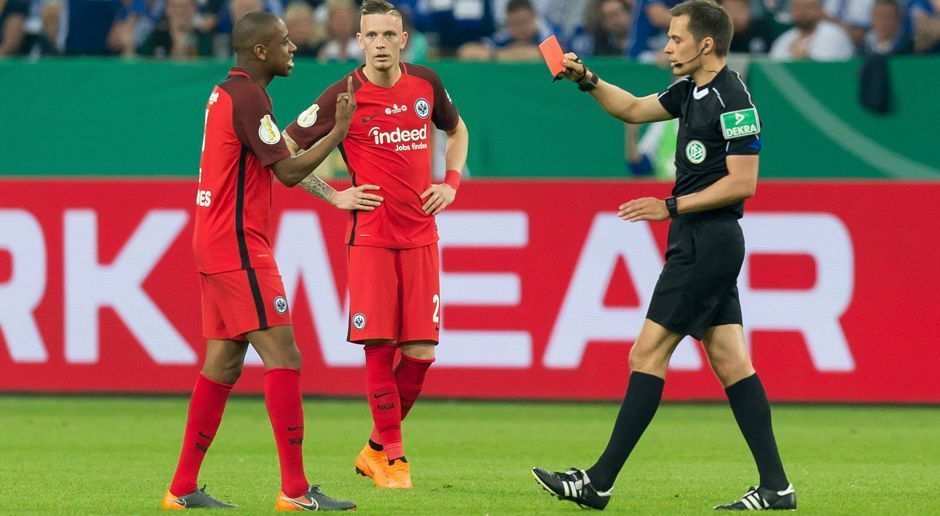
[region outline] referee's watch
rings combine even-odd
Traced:
[[[584,66],[585,74],[577,84],[580,91],[587,92],[594,90],[597,86],[599,79],[598,75],[589,69]],[[589,74],[590,76],[586,82],[582,82]]]
[[[672,196],[665,199],[665,204],[670,218],[675,218],[679,216],[676,197]]]

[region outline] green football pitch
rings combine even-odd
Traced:
[[[589,465],[605,444],[618,408],[615,404],[421,401],[405,424],[406,446],[416,487],[410,491],[378,490],[354,474],[353,461],[367,436],[371,419],[364,401],[310,399],[305,402],[306,424],[305,456],[311,480],[321,484],[326,493],[358,502],[361,514],[536,514],[581,512],[575,505],[554,500],[537,485],[529,471],[532,466],[559,468]],[[175,467],[187,405],[186,398],[0,396],[0,513],[107,514],[155,513]],[[780,405],[775,408],[775,425],[784,461],[798,492],[799,512],[814,514],[940,514],[940,408],[915,407],[817,406]],[[707,514],[713,504],[737,498],[758,477],[729,410],[723,405],[664,404],[617,481],[607,513]],[[248,397],[231,399],[219,433],[207,457],[200,478],[213,495],[241,506],[235,513],[271,513],[279,484],[276,454],[262,398]]]

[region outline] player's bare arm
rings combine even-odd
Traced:
[[[312,166],[306,169],[307,173],[295,184],[317,197],[343,210],[356,210],[373,211],[384,199],[378,195],[366,193],[367,190],[379,190],[377,185],[362,185],[338,192],[315,174],[312,170],[321,164],[346,135],[356,107],[352,86],[352,77],[347,79],[347,91],[337,96],[336,119],[333,129],[322,139],[309,149],[303,149],[284,131],[282,135],[293,157],[287,159],[296,160],[306,159],[306,155],[311,155]],[[280,180],[290,187],[291,185],[278,175]],[[274,169],[277,173],[277,162]]]
[[[313,172],[302,180],[298,185],[305,190],[322,200],[329,202],[335,191],[331,186],[321,179]]]
[[[331,197],[335,191],[331,186],[317,176],[312,171],[309,175],[298,183],[300,187],[322,200],[329,202]],[[304,149],[300,149],[299,145],[292,139],[286,131],[282,131],[282,137],[294,158],[307,151]]]
[[[446,169],[451,174],[456,173],[459,177],[459,171],[464,169],[469,146],[469,132],[463,120],[459,118],[456,126],[451,130],[446,132],[447,138],[445,149],[445,159]],[[425,200],[423,211],[430,216],[436,215],[449,206],[454,200],[456,196],[456,187],[446,182],[432,185],[429,189],[422,193],[421,198]]]
[[[590,93],[593,97],[608,114],[628,123],[645,123],[675,118],[660,103],[657,95],[653,94],[643,97],[636,97],[631,93],[598,78],[596,86]],[[586,67],[574,53],[566,53],[562,62],[566,69],[559,75],[579,84],[585,84],[591,81],[594,75],[593,71]]]
[[[315,146],[302,153],[279,161],[272,165],[275,175],[282,183],[289,187],[293,187],[309,176],[329,155],[332,151],[345,137],[356,108],[356,103],[353,93],[351,76],[347,81],[347,92],[338,95],[336,109],[336,121],[332,130]],[[296,142],[288,141],[289,147],[293,142],[292,154],[296,146]]]
[[[756,191],[759,162],[758,155],[730,155],[725,159],[729,174],[701,191],[676,198],[677,204],[677,212],[681,214],[713,210],[745,200],[753,196]],[[669,218],[669,213],[664,200],[650,197],[630,201],[621,205],[618,214],[620,218],[631,222],[642,221],[662,221]]]
[[[356,210],[372,211],[384,201],[383,197],[365,192],[369,190],[380,190],[377,185],[362,185],[349,188],[341,192],[336,191],[333,187],[317,176],[315,172],[312,172],[297,185],[320,199],[325,201],[340,209],[349,211]],[[285,131],[281,134],[293,156],[298,156],[308,151],[301,148]]]

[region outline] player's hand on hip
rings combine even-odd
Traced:
[[[352,76],[347,77],[347,91],[338,95],[337,100],[335,119],[336,128],[342,131],[344,136],[348,130],[357,106],[353,89]]]
[[[664,200],[652,197],[646,197],[629,201],[619,206],[618,217],[629,222],[646,221],[662,221],[669,218],[669,213]]]
[[[563,77],[575,82],[577,82],[584,78],[586,72],[586,68],[579,57],[575,53],[569,52],[564,55],[562,62],[562,64],[565,68],[565,70],[559,73],[559,77]]]
[[[454,201],[456,194],[456,190],[448,184],[434,184],[429,189],[422,193],[421,198],[426,200],[423,206],[423,211],[430,216],[436,215],[442,211]]]
[[[330,201],[333,205],[340,209],[350,211],[360,210],[363,211],[372,211],[384,201],[384,198],[378,195],[365,192],[379,190],[381,187],[374,185],[360,185],[362,186],[351,187],[343,191],[337,191],[332,194]]]

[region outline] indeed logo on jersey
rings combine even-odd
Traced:
[[[367,134],[373,137],[375,145],[396,144],[396,152],[419,150],[424,150],[428,148],[427,137],[428,139],[428,127],[425,123],[420,129],[406,130],[397,127],[392,131],[385,132],[376,127],[371,128]]]

